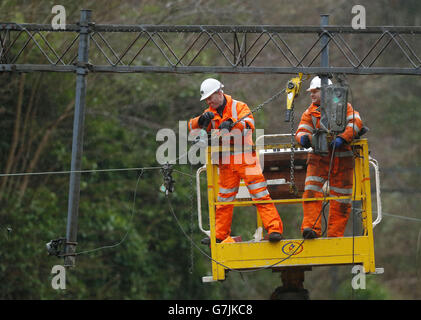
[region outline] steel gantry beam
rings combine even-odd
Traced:
[[[97,24],[90,22],[87,30],[90,44],[88,72],[145,73],[254,73],[295,74],[301,72],[307,74],[383,74],[421,75],[421,27],[413,26],[373,26],[359,31],[347,26],[278,26],[192,25],[178,26],[156,25],[113,25]],[[66,30],[54,30],[51,25],[31,24],[0,23],[0,71],[17,72],[47,71],[54,72],[77,72],[77,52],[81,28],[80,24],[71,24],[66,26]],[[319,60],[325,45],[330,47],[330,59],[328,67],[320,66]]]

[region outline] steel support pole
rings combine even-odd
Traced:
[[[83,134],[84,128],[85,110],[87,83],[87,75],[88,71],[87,66],[88,60],[89,38],[89,25],[91,21],[91,10],[81,10],[80,19],[80,31],[77,66],[76,71],[76,86],[75,107],[73,128],[71,168],[69,187],[68,208],[68,212],[66,234],[66,246],[64,262],[64,266],[72,268],[75,264],[75,255],[77,240],[78,215],[80,194],[80,189],[81,165],[83,149]]]

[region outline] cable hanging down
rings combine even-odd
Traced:
[[[78,170],[76,171],[56,171],[25,173],[0,174],[0,177],[13,176],[36,175],[61,174],[80,173],[110,172],[127,171],[137,171],[141,170],[134,190],[132,210],[130,217],[130,223],[132,222],[134,214],[137,190],[140,178],[142,177],[145,170],[160,170],[164,181],[160,189],[166,196],[169,201],[168,194],[174,192],[174,187],[175,181],[172,176],[173,171],[187,175],[191,178],[194,177],[179,170],[172,169],[179,159],[185,156],[185,153],[170,163],[168,162],[161,166],[126,168],[104,169]],[[65,254],[66,238],[58,238],[47,243],[46,247],[49,255],[54,255],[60,257],[64,257],[69,254]],[[88,250],[72,253],[71,255],[75,256],[94,252],[109,248],[114,248],[122,244],[126,239],[130,230],[128,228],[122,239],[118,242],[112,245],[108,245]],[[253,113],[260,111],[263,107],[277,98],[283,93],[285,92],[286,88],[284,88],[265,101],[254,108],[250,112],[246,117]],[[179,223],[175,214],[170,206],[176,221],[183,232],[191,242],[192,245],[199,249],[202,254],[204,254],[211,259],[204,251],[197,247],[193,240],[186,234]],[[239,118],[237,122],[242,121]]]

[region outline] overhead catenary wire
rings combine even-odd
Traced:
[[[404,216],[396,214],[386,213],[383,210],[382,212],[382,216],[390,217],[404,220],[417,222],[421,222],[421,218],[412,217]],[[362,208],[355,212],[357,213],[361,213],[363,212]],[[376,213],[378,212],[374,210],[371,212]]]
[[[382,212],[382,213],[383,216],[387,216],[400,219],[412,221],[417,222],[421,222],[421,219],[418,218],[405,216],[393,214]],[[375,212],[377,211],[372,211]]]
[[[182,226],[173,208],[170,198],[167,193],[166,197],[169,209],[183,235],[187,238],[196,249],[205,256],[212,261],[230,271],[236,272],[241,274],[246,273],[250,273],[264,270],[272,268],[287,260],[293,256],[302,246],[305,241],[308,241],[308,239],[302,239],[301,241],[294,251],[287,255],[287,257],[281,259],[269,265],[252,269],[244,270],[236,269],[229,267],[225,265],[221,262],[215,259],[210,256],[194,242],[194,241],[186,232]],[[322,214],[322,210],[318,216],[313,226],[314,227]],[[331,159],[329,166],[329,177],[333,158],[333,155]],[[334,151],[333,147],[332,156]],[[325,196],[326,198],[326,193]]]
[[[156,166],[154,167],[123,168],[107,169],[97,169],[73,171],[63,171],[24,173],[0,174],[0,177],[9,176],[34,175],[53,174],[68,174],[74,172],[83,173],[106,172],[129,171],[137,171],[142,170],[137,180],[133,198],[133,204],[130,219],[130,224],[132,221],[135,209],[136,194],[140,178],[143,176],[144,170],[155,170],[162,169],[162,166]],[[130,229],[128,228],[122,239],[118,242],[114,244],[100,247],[94,249],[86,250],[75,253],[77,255],[89,253],[109,248],[115,248],[124,242],[127,237]],[[170,202],[169,203],[170,209],[174,216],[178,225],[185,235],[191,242],[191,244],[204,254],[210,259],[222,265],[220,262],[214,260],[195,244],[192,238],[187,235],[182,228],[175,214]],[[296,252],[293,252],[285,258],[270,265],[253,270],[241,270],[243,272],[252,272],[273,267],[290,258]],[[267,103],[273,100],[286,90],[283,89],[266,101],[254,109],[251,113],[259,110]],[[179,173],[189,176],[193,179],[193,175],[177,170],[173,170]],[[330,163],[329,172],[328,177],[330,173],[334,151],[332,149],[332,157]],[[240,270],[235,270],[223,265],[226,268],[233,271],[240,271]],[[296,249],[297,251],[305,240],[304,238],[300,245]],[[320,217],[321,213],[320,214],[316,221],[317,222]],[[185,155],[183,155],[178,158],[179,159]],[[329,184],[329,176],[327,180]],[[325,192],[325,197],[327,196]],[[169,201],[168,195],[167,198]]]
[[[270,265],[251,270],[238,270],[230,268],[215,260],[202,250],[184,230],[179,221],[174,211],[167,193],[166,194],[169,208],[178,226],[186,238],[191,242],[191,246],[193,246],[209,259],[232,271],[236,271],[242,273],[253,272],[271,268],[288,259],[295,254],[295,253],[301,246],[305,239],[301,243],[293,252],[286,257]],[[142,171],[138,178],[134,193],[133,204],[130,221],[132,221],[134,213],[136,196],[138,184],[140,179],[143,174],[143,170],[149,170],[164,169],[163,165],[158,167],[129,168],[108,169],[90,170],[84,170],[76,171],[81,173],[98,172],[126,171],[141,170]],[[112,245],[103,246],[93,249],[77,252],[75,255],[87,254],[109,248],[114,248],[122,244],[128,236],[129,228],[120,241]],[[286,89],[284,88],[268,99],[251,110],[247,116],[262,109],[267,104],[279,97]],[[185,156],[188,152],[171,161],[171,164],[167,163],[167,165],[174,165],[180,159]],[[189,176],[193,179],[193,175],[185,173],[179,170],[173,170],[175,171]],[[71,173],[72,171],[53,172],[57,174]],[[49,172],[34,173],[37,174],[49,174]],[[20,174],[13,174],[14,175],[24,175],[24,173]],[[164,174],[162,170],[160,174]]]
[[[167,193],[167,200],[169,208],[179,228],[186,238],[204,255],[214,262],[220,265],[226,269],[230,271],[239,272],[240,274],[254,272],[272,268],[292,257],[302,246],[304,242],[309,239],[302,239],[300,243],[293,252],[287,255],[287,257],[281,259],[269,265],[248,270],[243,270],[235,269],[231,268],[216,260],[211,257],[195,244],[192,238],[188,236],[178,219],[172,206],[170,198]],[[266,104],[272,101],[282,93],[285,92],[285,88],[279,92],[266,101],[255,108],[249,113],[245,116],[247,116],[259,110]],[[332,155],[329,163],[328,178],[327,180],[329,185],[330,176],[335,148],[333,145]],[[313,226],[314,227],[322,215],[322,210],[318,216]],[[325,202],[327,196],[326,191],[324,194]]]
[[[171,203],[170,197],[166,194],[169,209],[173,216],[179,228],[184,235],[191,243],[200,252],[208,258],[218,264],[229,270],[242,273],[246,273],[259,271],[265,269],[271,268],[288,259],[295,254],[295,253],[301,246],[305,239],[302,242],[291,254],[284,258],[270,265],[250,270],[240,270],[231,268],[218,261],[214,259],[210,256],[196,244],[192,238],[187,234],[179,221]],[[271,102],[277,98],[287,90],[284,88],[279,91],[271,97],[251,110],[249,113],[232,124],[232,127],[243,119],[256,112],[260,110],[267,104]],[[179,159],[185,155],[183,155],[178,158]]]
[[[111,169],[93,170],[75,171],[73,171],[74,172],[86,173],[89,172],[103,172],[120,171],[139,170],[139,168],[133,168],[129,169]],[[1,173],[0,177],[10,176],[21,175],[37,175],[42,174],[40,173],[30,173],[26,174],[10,174],[2,175]],[[43,174],[59,174],[72,173],[72,170],[67,172],[62,172],[46,173],[41,173]],[[157,168],[152,168],[155,169],[159,169],[162,167],[155,167]],[[137,188],[137,183],[136,186]]]
[[[190,241],[192,246],[196,247],[202,254],[231,271],[235,271],[243,273],[246,272],[253,272],[274,267],[294,255],[295,251],[288,255],[287,257],[267,266],[262,267],[251,270],[238,270],[230,268],[217,261],[216,261],[195,244],[191,236],[188,236],[179,222],[167,194],[167,198],[169,202],[169,208],[182,232]],[[127,171],[142,170],[137,181],[134,194],[132,210],[130,218],[130,224],[132,221],[135,209],[136,194],[140,178],[141,178],[145,170],[153,170],[162,169],[162,166],[157,166],[155,167],[124,168],[108,169],[98,169],[74,171],[72,172],[88,173],[99,172],[106,172]],[[121,240],[113,245],[108,245],[88,250],[86,250],[75,253],[75,255],[78,255],[90,253],[109,248],[114,248],[122,244],[126,239],[130,230],[129,227]],[[10,176],[23,175],[60,174],[65,174],[70,173],[73,171],[58,171],[54,172],[46,172],[26,173],[6,174]],[[332,151],[332,156],[330,160],[329,171],[327,182],[329,185],[330,181],[330,174],[334,152],[334,147]],[[193,178],[193,175],[177,170],[173,170],[175,171]],[[283,90],[267,101],[270,102],[272,100],[285,90]],[[306,239],[303,239],[299,246],[295,250],[299,249]],[[316,224],[322,213],[321,211],[315,223]],[[261,108],[265,103],[257,106]],[[257,107],[254,111],[259,111]],[[181,155],[177,160],[185,155]],[[6,176],[5,174],[1,174],[0,176]],[[324,197],[328,196],[325,192]]]
[[[163,167],[161,166],[157,166],[153,167],[144,167],[122,168],[100,169],[75,170],[59,171],[51,171],[33,172],[11,173],[4,173],[0,174],[0,177],[26,176],[49,175],[60,174],[83,173],[107,172],[128,171],[151,170],[161,169]]]
[[[134,191],[133,192],[132,209],[131,209],[129,225],[125,233],[121,239],[117,242],[111,245],[106,245],[91,249],[75,252],[74,255],[77,256],[91,253],[120,246],[128,237],[135,212],[136,208],[136,204],[137,192],[140,180],[143,177],[145,170],[162,169],[162,167],[144,167],[140,168],[135,168],[141,171],[138,176]],[[183,172],[179,170],[173,170],[175,171],[193,177],[193,175]],[[116,171],[116,169],[109,169],[108,171]],[[121,169],[117,169],[117,171],[122,171],[123,169],[122,167]],[[91,171],[89,170],[85,170],[84,172]],[[65,256],[60,254],[57,256]],[[136,169],[134,168],[126,168],[129,169]]]
[[[99,169],[75,170],[50,171],[32,172],[6,173],[1,173],[0,177],[8,177],[29,176],[52,175],[79,173],[113,172],[136,171],[141,171],[141,172],[137,180],[134,192],[132,210],[130,217],[130,222],[131,224],[134,215],[135,205],[137,190],[140,179],[142,177],[145,170],[161,170],[164,168],[165,164],[160,166],[121,168]],[[128,229],[120,241],[112,245],[107,245],[91,249],[73,253],[75,256],[83,254],[91,253],[105,249],[114,248],[122,244],[126,239],[130,230]],[[260,110],[263,106],[274,100],[282,94],[286,90],[283,89],[261,104],[259,105],[250,112],[250,114]],[[182,158],[188,154],[188,151],[186,153],[171,161],[171,164],[167,163],[166,165],[172,165],[176,164],[178,160]],[[193,179],[193,175],[184,172],[179,170],[173,170],[179,173],[189,176]],[[66,254],[58,254],[58,256],[63,256]]]
[[[150,167],[115,168],[107,169],[93,169],[74,171],[69,170],[67,171],[26,172],[20,173],[0,174],[0,177],[13,176],[22,176],[27,175],[34,176],[38,175],[59,174],[82,173],[108,172],[131,171],[137,171],[142,170],[138,177],[133,197],[133,201],[132,210],[130,216],[130,223],[131,225],[135,211],[136,196],[139,182],[145,170],[155,170],[162,169],[164,166],[152,166]],[[204,256],[231,271],[242,273],[254,272],[274,267],[293,256],[295,253],[302,245],[306,239],[303,239],[295,251],[291,253],[286,257],[269,265],[251,270],[239,270],[230,268],[215,260],[197,245],[192,238],[192,235],[190,236],[185,232],[176,216],[167,194],[167,199],[169,203],[170,210],[174,217],[180,229],[189,241],[191,242],[191,246],[199,250]],[[76,252],[75,255],[79,255],[91,253],[110,248],[115,248],[122,244],[127,239],[131,226],[129,225],[123,237],[116,244],[102,246],[92,249]],[[282,90],[264,103],[258,106],[253,112],[260,110],[263,105],[273,100],[286,90]],[[389,214],[384,215],[394,217],[415,221],[421,221],[420,219]],[[193,175],[179,170],[174,169],[174,171],[192,178],[194,177]],[[334,150],[332,150],[332,158],[330,159],[329,176],[331,168]],[[185,155],[182,155],[176,159],[174,164]],[[321,211],[316,221],[317,222],[321,215]],[[330,181],[328,177],[327,181],[328,185]],[[355,235],[353,229],[353,237]],[[353,252],[354,250],[354,242],[353,244]],[[325,192],[325,197],[327,196]]]

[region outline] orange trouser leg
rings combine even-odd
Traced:
[[[301,227],[301,233],[304,229],[309,228],[313,229],[319,237],[321,234],[321,219],[322,201],[307,201],[303,203],[303,219]],[[323,197],[323,193],[320,191],[316,191],[314,190],[316,187],[321,190],[322,186],[309,185],[309,188],[304,191],[303,198],[314,198]]]
[[[254,164],[244,164],[239,167],[239,175],[244,181],[248,189],[253,201],[264,200],[271,200],[270,194],[267,189],[267,184],[259,164],[257,162]],[[265,228],[269,233],[276,232],[283,233],[283,226],[282,221],[276,208],[273,203],[266,203],[264,204],[256,204],[256,207]]]
[[[253,164],[235,164],[239,162],[234,162],[232,157],[230,164],[221,164],[219,167],[219,185],[218,202],[227,202],[234,201],[239,187],[240,179],[243,179],[248,188],[253,200],[271,200],[263,174],[259,165]],[[283,233],[283,228],[282,221],[273,202],[268,204],[256,204],[257,209],[265,228],[269,233],[276,232]],[[231,232],[231,228],[233,212],[233,205],[216,205],[216,238],[222,240],[229,236]]]
[[[353,161],[352,157],[346,157],[344,158],[340,158],[335,161],[335,165],[339,165],[335,169],[331,178],[330,191],[331,196],[351,196],[353,191]],[[351,199],[341,199],[339,200],[330,200],[330,206],[328,224],[328,230],[327,237],[342,237],[344,234],[347,222],[349,218],[351,209]]]
[[[240,178],[237,174],[233,169],[231,164],[221,164],[219,167],[219,185],[218,202],[229,202],[234,201],[239,188]],[[231,231],[231,226],[233,214],[234,205],[217,205],[215,214],[216,224],[216,238],[220,240],[224,240],[230,235]]]
[[[351,204],[342,202],[348,200],[330,200],[330,206],[328,224],[328,228],[327,237],[343,237],[345,230],[350,214],[351,208]],[[334,196],[340,196],[339,194]]]
[[[272,203],[265,204],[256,204],[257,210],[263,223],[264,227],[269,233],[276,232],[283,234],[283,224],[278,212],[274,204]],[[272,200],[270,195],[257,199],[253,200]]]
[[[308,162],[303,198],[316,198],[323,197],[323,185],[327,179],[329,166],[329,156],[322,157],[318,155],[310,154]],[[314,230],[319,237],[321,234],[321,219],[322,201],[303,201],[303,221],[301,227],[301,233],[306,228],[310,228]]]

